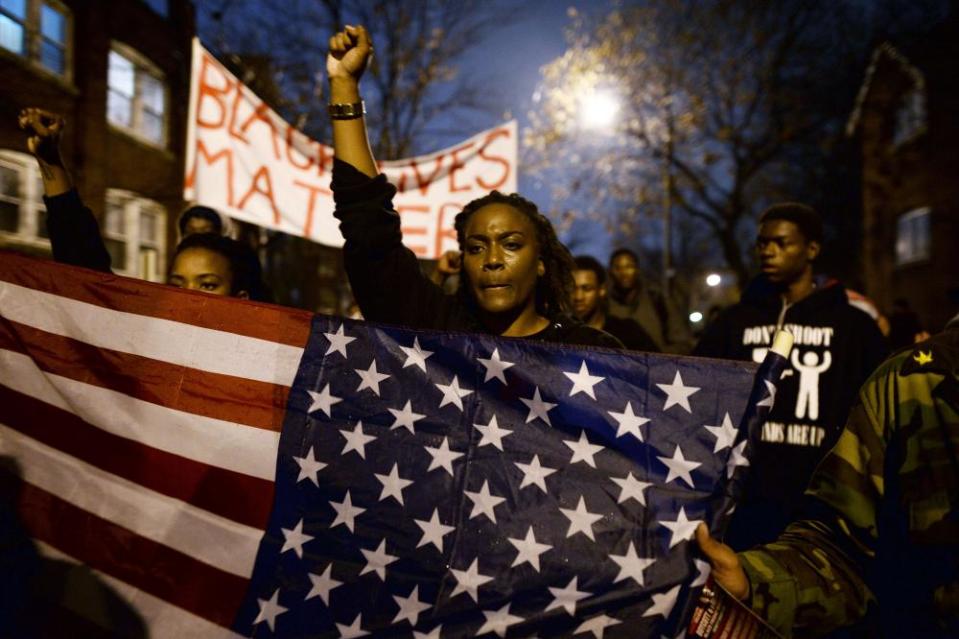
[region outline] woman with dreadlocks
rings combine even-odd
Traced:
[[[578,322],[569,315],[573,262],[568,250],[559,242],[552,226],[533,203],[515,194],[509,196],[495,191],[468,204],[454,221],[463,259],[458,294],[449,296],[421,273],[415,255],[401,244],[400,217],[391,207],[395,190],[378,171],[369,145],[358,81],[373,54],[369,36],[364,27],[348,27],[330,39],[327,66],[329,78],[335,160],[332,186],[345,243],[344,257],[354,294],[366,319],[424,328],[469,330],[549,341],[622,348],[613,336]]]

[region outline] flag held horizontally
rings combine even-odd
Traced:
[[[571,636],[678,636],[685,626],[708,572],[690,540],[699,520],[716,529],[730,504],[727,487],[746,466],[735,454],[743,429],[762,420],[764,395],[753,393],[756,365],[575,347],[460,333],[416,331],[309,314],[267,305],[193,293],[4,253],[0,258],[0,453],[17,463],[19,493],[11,502],[18,529],[39,552],[30,561],[81,564],[119,604],[89,615],[74,597],[54,597],[45,608],[65,613],[11,622],[55,625],[85,615],[101,626],[111,624],[110,610],[123,609],[153,636]]]

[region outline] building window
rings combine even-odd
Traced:
[[[158,203],[131,192],[112,189],[107,191],[105,213],[102,226],[103,239],[110,254],[112,267],[115,272],[157,282],[165,281],[166,210]]]
[[[41,6],[40,21],[40,61],[43,66],[60,75],[64,75],[66,68],[66,45],[67,21],[65,13],[44,2]]]
[[[48,234],[46,224],[46,210],[42,199],[43,187],[35,159],[31,156],[14,151],[0,150],[0,235],[20,243],[35,244],[44,246],[48,245]]]
[[[896,252],[896,265],[904,265],[930,259],[931,253],[931,211],[929,207],[924,207],[913,210],[901,215],[897,221],[895,252]]]
[[[922,88],[913,86],[901,99],[897,106],[893,128],[893,145],[898,146],[915,138],[926,130],[926,118],[925,97]]]
[[[65,6],[54,0],[0,0],[0,47],[25,58],[51,72],[63,77],[68,77],[71,30],[70,13]]]
[[[0,0],[0,46],[21,56],[25,56],[27,51],[25,34],[27,21],[27,13],[26,0]]]
[[[162,73],[146,59],[128,47],[115,43],[109,54],[107,116],[110,123],[140,138],[160,146],[166,146],[166,133],[167,91]]]

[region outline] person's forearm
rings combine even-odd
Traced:
[[[865,556],[853,557],[846,553],[851,549],[859,549],[854,545],[842,542],[841,526],[815,520],[802,520],[791,524],[776,541],[738,554],[751,585],[751,590],[747,605],[785,636],[790,636],[793,631],[807,632],[814,629],[822,633],[849,624],[862,617],[874,596],[863,578],[861,564],[868,560]]]
[[[48,197],[53,197],[65,193],[73,188],[72,182],[66,170],[61,163],[53,164],[37,158],[37,160],[41,175],[44,189],[44,194]]]
[[[377,176],[378,170],[370,147],[364,116],[353,119],[332,119],[333,143],[335,156],[340,160],[349,164],[361,172],[371,177]],[[330,85],[330,99],[333,104],[349,104],[358,103],[361,99],[357,82],[350,80],[341,80],[333,79]]]

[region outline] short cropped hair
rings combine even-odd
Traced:
[[[626,255],[632,258],[632,259],[638,266],[639,262],[638,255],[632,250],[628,248],[622,247],[613,251],[609,260],[610,266],[619,256]]]
[[[215,210],[209,207],[199,205],[195,205],[186,209],[180,216],[178,222],[178,226],[181,236],[185,234],[186,226],[190,219],[197,218],[208,221],[212,224],[214,233],[218,234],[222,234],[223,230],[223,222],[219,213]]]
[[[823,227],[822,220],[818,212],[810,206],[795,202],[786,202],[772,205],[763,212],[759,219],[760,225],[766,222],[780,220],[794,223],[807,241],[822,242],[823,234]]]
[[[595,273],[598,285],[602,287],[605,283],[606,277],[606,270],[593,256],[583,255],[574,257],[575,269],[578,270],[591,271]]]

